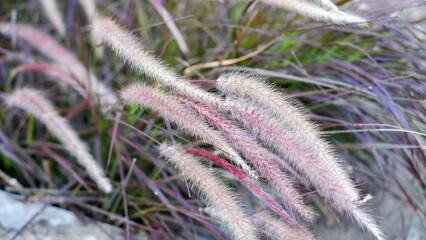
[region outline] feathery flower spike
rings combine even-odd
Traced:
[[[110,46],[117,55],[124,60],[127,60],[134,69],[144,73],[151,77],[153,80],[173,88],[177,91],[192,97],[197,100],[210,105],[217,106],[223,106],[223,101],[219,97],[202,89],[196,85],[192,84],[187,80],[183,78],[165,66],[163,62],[152,55],[149,51],[145,50],[140,40],[135,36],[129,32],[124,30],[120,25],[110,18],[97,17],[94,22],[93,27],[94,34],[100,42],[103,42]]]
[[[38,119],[45,124],[48,129],[61,141],[67,151],[76,158],[79,162],[86,170],[90,177],[96,182],[100,189],[107,193],[111,192],[112,188],[108,178],[105,177],[102,168],[97,163],[88,150],[88,148],[78,136],[78,135],[69,125],[66,119],[60,116],[56,111],[50,101],[43,97],[43,94],[39,91],[28,88],[20,88],[15,90],[10,94],[6,96],[6,104],[10,107],[16,107],[24,110],[34,115]]]
[[[223,224],[230,232],[233,239],[240,240],[257,240],[254,227],[252,226],[248,217],[240,207],[238,202],[224,184],[216,178],[212,170],[205,167],[194,157],[190,154],[185,153],[181,147],[176,145],[171,146],[169,145],[163,144],[159,146],[161,154],[167,158],[180,172],[183,177],[194,185],[198,189],[205,198],[207,202],[214,210],[216,214],[215,214]]]
[[[86,69],[73,54],[56,42],[53,38],[30,26],[20,24],[4,23],[0,23],[0,33],[9,36],[15,35],[24,40],[45,56],[58,64],[75,77],[77,81],[85,87],[91,90],[94,94],[93,98],[96,99],[99,97],[100,104],[103,112],[107,112],[108,108],[117,102],[117,98],[114,92],[108,87],[101,82],[100,83],[93,74],[88,74]]]
[[[195,155],[201,156],[214,162],[231,173],[247,186],[263,201],[274,211],[284,219],[295,228],[299,230],[303,234],[304,238],[302,239],[314,239],[311,233],[310,233],[301,226],[290,216],[289,216],[287,212],[265,192],[257,184],[238,169],[224,160],[204,150],[195,148],[189,148],[185,152]]]
[[[55,0],[40,0],[40,2],[47,16],[54,26],[55,28],[61,36],[64,36],[65,34],[66,29],[64,24],[62,15]]]
[[[305,219],[309,221],[313,221],[314,217],[312,212],[305,206],[304,206],[302,198],[298,191],[294,188],[291,182],[283,172],[282,173],[274,160],[276,156],[257,143],[255,139],[251,138],[246,132],[239,128],[226,118],[214,110],[203,104],[182,95],[178,95],[178,99],[189,108],[196,112],[209,121],[223,133],[233,145],[237,149],[241,151],[259,170],[269,181],[274,189],[278,191],[281,197],[289,207]]]
[[[371,217],[360,209],[359,194],[327,143],[320,138],[316,129],[303,114],[289,102],[287,98],[268,85],[260,82],[257,78],[252,78],[246,75],[228,74],[219,78],[218,87],[223,91],[233,95],[247,97],[253,99],[257,104],[244,101],[232,100],[228,102],[233,116],[242,122],[272,148],[295,165],[311,182],[319,191],[322,196],[334,202],[336,206],[348,212],[357,220],[359,224],[367,229],[378,239],[382,239],[383,235]]]
[[[158,90],[145,85],[141,83],[137,84],[134,84],[121,91],[121,98],[127,103],[135,103],[141,106],[153,109],[159,113],[163,117],[175,123],[180,128],[193,135],[202,139],[211,144],[226,155],[229,158],[237,164],[247,173],[253,175],[254,171],[250,168],[233,148],[226,141],[219,132],[210,127],[198,117],[182,105],[178,103],[178,101],[175,97],[166,95]]]
[[[95,17],[96,9],[96,4],[95,0],[79,0],[79,2],[83,9],[90,24],[91,23],[92,23]]]
[[[313,0],[315,1],[321,6],[329,10],[334,11],[339,11],[336,5],[330,0]]]
[[[324,21],[335,24],[357,24],[365,25],[366,20],[364,18],[354,15],[340,11],[331,6],[329,1],[320,1],[327,9],[317,6],[304,0],[260,0],[260,1],[270,5],[294,11],[304,16],[320,21]]]
[[[297,229],[294,229],[290,227],[284,222],[274,217],[268,213],[264,212],[260,212],[253,215],[254,222],[261,228],[265,231],[267,235],[274,239],[296,240],[306,239],[305,234]]]

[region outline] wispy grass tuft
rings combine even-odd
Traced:
[[[287,221],[291,225],[302,233],[305,239],[314,239],[313,235],[302,227],[296,220],[292,217],[276,202],[265,192],[261,188],[261,187],[239,170],[232,165],[228,163],[224,160],[204,150],[195,148],[190,148],[185,151],[195,155],[201,156],[214,162],[234,175],[249,188],[263,201],[274,211],[281,217]]]
[[[58,7],[56,0],[39,0],[47,16],[54,26],[55,28],[61,36],[64,36],[66,32],[65,24],[64,23],[62,14]]]
[[[121,97],[127,104],[137,104],[142,107],[152,108],[165,118],[175,123],[178,127],[194,136],[198,137],[211,144],[226,155],[229,158],[237,164],[242,167],[242,169],[248,173],[253,173],[252,169],[247,164],[223,137],[220,133],[212,128],[188,109],[178,103],[178,99],[172,96],[165,94],[142,83],[130,85],[121,91]]]
[[[102,169],[89,152],[85,143],[79,138],[77,133],[69,126],[68,121],[57,113],[50,101],[46,99],[40,91],[28,88],[19,88],[14,90],[11,94],[7,95],[5,101],[8,106],[20,108],[34,115],[38,119],[45,124],[46,127],[60,140],[67,151],[76,158],[79,162],[86,170],[89,175],[105,193],[110,193],[112,190],[112,186],[108,178],[105,177]]]
[[[233,195],[223,183],[215,177],[212,171],[204,166],[195,158],[190,154],[186,153],[180,146],[163,144],[160,147],[161,154],[167,158],[179,171],[183,177],[192,183],[205,197],[207,202],[215,213],[214,216],[217,216],[221,222],[222,221],[225,228],[230,232],[233,239],[246,240],[257,239],[255,229],[252,225],[248,217],[240,207],[240,205]]]
[[[24,40],[45,56],[56,63],[62,68],[74,76],[75,79],[88,90],[93,93],[93,98],[96,103],[99,98],[99,103],[103,112],[106,112],[112,105],[117,103],[117,98],[114,92],[107,86],[98,80],[95,75],[88,73],[88,71],[72,52],[63,47],[51,37],[43,33],[39,30],[27,25],[11,23],[0,23],[0,32],[5,35],[12,36],[16,36]]]
[[[262,140],[283,157],[291,162],[300,171],[304,173],[306,177],[318,190],[323,197],[334,202],[338,208],[342,209],[353,215],[360,225],[364,226],[380,240],[383,235],[371,217],[359,208],[360,195],[333,152],[326,142],[320,138],[317,130],[299,110],[292,105],[288,98],[277,92],[272,87],[262,83],[260,79],[252,78],[245,75],[229,74],[221,77],[217,82],[220,89],[231,94],[252,98],[255,103],[245,100],[229,101],[230,107],[234,117],[241,121]]]
[[[275,6],[287,9],[291,11],[294,11],[302,15],[319,21],[323,21],[335,24],[360,24],[366,27],[366,21],[364,18],[354,15],[340,11],[329,1],[320,1],[327,9],[322,8],[311,3],[305,0],[261,0],[261,2]]]
[[[243,153],[246,157],[259,171],[269,182],[273,188],[278,192],[282,200],[295,212],[306,220],[310,221],[314,221],[314,215],[303,203],[300,193],[294,188],[293,184],[285,174],[281,172],[279,167],[274,161],[277,157],[257,143],[252,137],[229,120],[214,110],[205,105],[198,103],[192,99],[181,95],[182,96],[178,96],[179,100],[202,117],[206,119],[221,131],[233,145],[237,149]]]
[[[93,24],[93,31],[99,42],[103,42],[109,45],[119,57],[126,61],[135,69],[149,76],[152,80],[171,87],[180,92],[208,104],[216,106],[222,106],[222,101],[216,96],[206,91],[184,79],[172,70],[166,67],[163,62],[152,55],[149,51],[145,49],[140,40],[136,38],[133,34],[125,30],[115,21],[109,18],[102,17],[98,17]]]

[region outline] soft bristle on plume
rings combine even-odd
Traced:
[[[314,1],[320,5],[321,6],[329,10],[334,11],[339,11],[336,5],[330,0],[312,0]]]
[[[240,207],[238,202],[224,184],[215,177],[212,171],[204,166],[195,158],[191,154],[186,154],[180,146],[163,144],[160,147],[161,154],[167,158],[180,172],[183,177],[190,182],[204,195],[207,202],[214,210],[216,214],[215,214],[223,224],[223,225],[231,234],[233,239],[246,240],[257,239],[256,236],[254,227],[252,226],[248,217]]]
[[[290,227],[283,221],[275,217],[265,211],[254,214],[253,217],[255,224],[259,226],[259,228],[263,230],[271,239],[275,239],[296,240],[306,239],[305,234],[299,230]]]
[[[313,235],[301,226],[290,216],[289,216],[287,212],[265,192],[261,188],[260,186],[256,184],[253,180],[249,179],[246,175],[232,165],[228,163],[224,160],[204,150],[195,148],[190,148],[185,151],[195,155],[201,156],[214,162],[220,166],[224,168],[238,178],[242,182],[251,190],[274,211],[291,225],[295,228],[299,230],[304,239],[314,239]]]
[[[110,46],[116,54],[124,60],[128,61],[131,66],[138,71],[145,73],[147,75],[153,80],[173,88],[177,91],[190,96],[204,103],[215,106],[221,106],[223,103],[219,97],[202,89],[196,85],[192,84],[165,66],[163,62],[152,55],[149,51],[145,50],[140,40],[136,36],[125,30],[113,20],[108,18],[98,17],[94,21],[92,29],[99,42],[103,42]]]
[[[33,46],[33,48],[56,63],[69,73],[82,85],[93,93],[93,99],[99,99],[102,111],[106,112],[109,108],[111,106],[117,102],[117,98],[114,92],[109,87],[98,81],[96,77],[92,74],[88,74],[86,69],[83,64],[80,63],[75,55],[63,47],[53,39],[53,38],[39,30],[35,29],[30,26],[20,24],[6,23],[0,23],[0,32],[5,35],[12,36],[16,36],[24,40],[28,43]]]
[[[62,15],[55,0],[40,0],[40,2],[43,8],[45,13],[54,26],[55,28],[61,36],[65,36],[66,29],[64,24]]]
[[[135,103],[143,107],[151,108],[158,112],[163,117],[173,122],[181,129],[194,136],[198,137],[211,144],[226,155],[229,158],[241,167],[245,172],[250,173],[254,172],[232,147],[228,143],[219,132],[210,127],[203,121],[193,113],[183,106],[179,104],[178,99],[172,96],[163,93],[156,89],[154,89],[141,83],[131,85],[121,91],[121,98],[127,103],[131,104]]]
[[[70,127],[66,119],[60,116],[55,110],[50,101],[43,97],[42,93],[36,90],[28,88],[20,88],[15,90],[10,94],[6,96],[6,104],[10,107],[15,107],[20,108],[34,115],[38,119],[45,124],[48,129],[61,141],[67,151],[76,158],[79,162],[86,170],[90,177],[96,182],[100,189],[107,193],[111,192],[112,187],[108,179],[104,175],[102,168],[97,164],[95,160],[89,152],[87,147],[83,141],[79,138],[77,133]]]
[[[228,101],[233,116],[244,123],[246,127],[250,129],[264,142],[282,156],[292,162],[299,171],[303,172],[323,197],[334,202],[337,207],[350,213],[362,211],[358,207],[359,194],[355,187],[328,144],[322,140],[314,125],[296,108],[289,101],[287,97],[278,92],[272,87],[255,78],[239,74],[228,74],[221,77],[218,81],[218,87],[223,91],[235,96],[247,98],[253,101],[232,100]],[[367,214],[362,217],[354,217],[358,221],[368,221],[358,223],[377,236],[378,228]]]
[[[329,1],[323,0],[319,2],[328,8],[333,8],[333,10],[329,9],[325,9],[321,7],[311,3],[305,0],[259,0],[265,3],[271,5],[282,8],[292,11],[296,12],[302,15],[319,21],[323,21],[335,24],[358,24],[365,25],[366,20],[364,18],[354,15],[340,11],[336,8],[332,7]]]
[[[292,183],[287,176],[282,173],[274,160],[276,156],[256,142],[257,141],[221,114],[210,108],[206,105],[199,103],[188,97],[178,95],[179,100],[189,108],[210,122],[224,134],[234,147],[242,152],[246,158],[252,162],[257,168],[269,181],[272,187],[279,192],[281,197],[289,207],[305,219],[311,221],[314,219],[313,214],[306,206],[304,206],[302,198],[298,191],[294,188]]]

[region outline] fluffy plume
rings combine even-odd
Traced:
[[[223,133],[233,145],[237,149],[241,151],[259,170],[269,181],[275,190],[277,190],[282,198],[286,203],[291,208],[305,219],[311,221],[313,220],[313,213],[303,205],[303,201],[302,198],[291,182],[280,170],[274,160],[277,157],[261,146],[251,137],[244,131],[220,114],[207,106],[201,103],[196,102],[188,97],[180,95],[177,98],[189,108],[196,112],[209,121]]]
[[[51,102],[44,98],[42,93],[36,90],[27,88],[20,88],[15,90],[11,94],[7,95],[5,101],[8,106],[20,108],[34,115],[38,119],[45,124],[48,129],[61,141],[67,151],[76,158],[79,162],[86,170],[91,178],[96,182],[100,189],[107,193],[111,192],[112,187],[108,179],[104,176],[102,168],[97,164],[95,160],[89,152],[88,148],[78,136],[78,135],[69,125],[66,119],[60,116],[55,110]]]
[[[182,105],[180,105],[175,97],[164,94],[157,90],[140,83],[138,84],[134,84],[121,91],[121,98],[126,102],[131,104],[135,103],[143,107],[151,108],[158,112],[163,117],[175,123],[178,127],[192,135],[200,138],[214,146],[237,164],[246,172],[250,174],[254,172],[244,161],[239,155],[226,141],[219,132],[210,127],[197,116]]]
[[[320,4],[324,5],[327,9],[322,8],[306,1],[307,0],[259,0],[262,2],[278,7],[294,11],[304,16],[311,18],[315,20],[329,22],[335,24],[349,24],[362,23],[366,21],[364,18],[354,15],[340,11],[336,8],[332,7],[335,5],[329,1],[325,0],[321,0]]]
[[[255,230],[251,224],[248,217],[240,207],[238,202],[224,184],[216,178],[212,171],[204,166],[195,158],[191,155],[185,153],[181,147],[162,144],[160,147],[161,154],[167,158],[180,172],[183,177],[194,185],[204,195],[207,202],[213,209],[217,213],[215,214],[232,235],[233,239],[246,240],[256,239]]]
[[[262,200],[274,211],[284,219],[295,228],[299,230],[301,234],[298,235],[304,235],[304,239],[314,239],[311,233],[310,233],[297,223],[286,211],[282,209],[280,205],[273,200],[270,196],[261,189],[261,187],[254,182],[238,169],[224,160],[204,150],[195,148],[190,148],[185,151],[195,155],[201,156],[214,162],[231,173],[235,176],[248,187]]]
[[[313,0],[316,2],[321,6],[329,10],[334,11],[339,11],[336,5],[330,0]]]
[[[95,0],[79,0],[79,2],[83,9],[90,24],[91,22],[92,24],[94,17],[95,19],[96,8],[96,4]]]
[[[78,82],[86,88],[92,91],[94,95],[94,99],[99,99],[103,112],[106,112],[108,108],[117,102],[117,98],[112,90],[101,82],[100,83],[93,74],[88,74],[86,68],[78,61],[77,57],[57,43],[54,39],[38,30],[26,25],[7,23],[0,23],[0,31],[2,34],[10,36],[15,35],[19,38],[23,39],[44,55],[59,65],[75,77]]]
[[[40,0],[40,2],[43,8],[45,13],[54,26],[55,28],[61,36],[64,36],[66,31],[62,15],[59,9],[55,0]]]
[[[124,60],[127,60],[132,67],[137,70],[144,73],[156,81],[173,88],[177,91],[192,97],[197,100],[214,106],[223,106],[223,101],[217,96],[204,90],[197,86],[192,84],[187,80],[178,75],[168,68],[162,62],[147,51],[137,37],[125,30],[118,24],[113,19],[99,17],[94,21],[93,28],[94,34],[100,42],[103,42],[110,46],[116,54]]]
[[[296,240],[307,239],[304,233],[296,229],[291,228],[285,223],[281,220],[265,212],[260,212],[253,215],[254,222],[267,234],[270,239],[275,239]]]
[[[350,213],[358,222],[362,226],[366,228],[379,239],[383,239],[379,229],[370,216],[362,211],[359,207],[359,194],[326,142],[321,140],[315,128],[299,110],[292,105],[286,97],[276,91],[270,86],[262,83],[257,79],[242,75],[225,75],[218,80],[218,88],[233,95],[250,97],[262,107],[248,102],[236,101],[229,101],[232,115],[241,121],[272,148],[295,165],[311,182],[319,191],[322,196],[334,202],[336,206]]]

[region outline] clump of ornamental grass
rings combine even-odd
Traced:
[[[137,70],[145,72],[148,76],[181,93],[173,96],[169,96],[144,84],[134,84],[126,88],[121,92],[121,96],[124,101],[131,104],[136,103],[141,106],[155,109],[162,116],[172,121],[180,128],[213,144],[217,149],[233,156],[235,163],[236,153],[229,144],[224,142],[223,136],[213,130],[187,109],[190,109],[215,126],[256,168],[280,194],[282,198],[294,212],[308,220],[313,220],[312,214],[304,208],[301,202],[301,196],[291,186],[284,175],[280,172],[274,156],[270,151],[260,146],[251,137],[228,120],[218,112],[226,110],[223,100],[193,85],[170,71],[160,62],[143,49],[134,36],[123,30],[111,19],[100,18],[95,21],[94,30],[101,38],[105,42],[112,46],[116,53],[124,59],[129,61]],[[324,198],[332,200],[338,207],[347,211],[364,227],[368,229],[378,239],[382,239],[382,233],[369,215],[359,208],[359,196],[353,184],[327,146],[314,132],[315,128],[310,126],[305,117],[298,113],[283,117],[277,110],[270,106],[277,102],[276,108],[284,106],[291,107],[287,100],[276,94],[274,102],[266,104],[262,102],[252,107],[247,101],[251,98],[275,93],[270,89],[258,83],[260,92],[252,93],[248,92],[238,93],[238,84],[231,85],[229,92],[219,84],[225,81],[220,79],[218,88],[229,94],[236,93],[244,97],[244,101],[240,101],[237,105],[227,102],[227,109],[251,131],[258,135],[268,144],[270,148],[295,165],[297,170],[303,172],[306,176],[321,193]],[[281,125],[279,121],[285,121],[290,127]],[[307,146],[300,144],[305,141],[309,142]],[[289,111],[299,111],[292,107]],[[256,91],[256,87],[247,89]],[[285,131],[292,128],[292,132]],[[209,105],[217,109],[211,109]],[[306,139],[300,136],[307,136]]]
[[[390,3],[386,8],[374,8],[367,2],[319,0],[201,1],[126,1],[118,5],[109,1],[81,0],[79,6],[74,1],[55,9],[66,9],[65,19],[67,34],[60,37],[62,44],[37,29],[49,29],[42,25],[35,28],[20,23],[32,16],[34,9],[18,6],[19,12],[11,11],[0,18],[0,32],[12,40],[0,38],[0,88],[6,93],[0,95],[5,101],[29,84],[52,90],[58,85],[45,79],[58,80],[69,85],[82,96],[82,100],[62,89],[61,94],[49,95],[52,112],[43,117],[36,114],[22,116],[22,112],[0,108],[0,185],[24,195],[34,193],[40,201],[56,199],[64,206],[104,221],[114,221],[125,226],[126,239],[130,239],[130,231],[145,231],[157,239],[229,239],[315,239],[314,210],[321,209],[322,220],[342,224],[335,213],[346,214],[380,240],[384,237],[371,215],[367,214],[365,203],[372,195],[366,193],[379,188],[408,203],[420,216],[424,210],[424,181],[421,174],[426,162],[422,130],[423,86],[421,73],[424,69],[422,35],[416,26],[422,22]],[[84,166],[80,158],[105,160],[109,178],[121,186],[110,194],[88,195],[92,192],[85,179],[80,177],[84,170],[56,152],[55,148],[64,148]],[[13,105],[30,112],[28,98],[33,89],[20,95]],[[80,127],[78,132],[54,127],[57,117]],[[97,178],[87,169],[88,176],[104,191],[109,187],[102,187],[103,171],[98,165]],[[349,13],[343,4],[373,20],[368,28],[345,28],[366,25],[366,19]],[[62,145],[46,140],[50,135],[36,125],[41,121]],[[117,20],[99,16],[95,8],[114,15]],[[109,46],[122,61],[108,54],[102,43]],[[104,81],[121,87],[120,94],[105,85]],[[105,114],[99,117],[91,110],[98,105]],[[97,43],[86,44],[85,37],[97,38]],[[118,22],[125,23],[133,32],[126,31]],[[174,65],[173,70],[155,55]],[[412,6],[416,0],[408,0],[403,5]],[[124,105],[116,105],[118,94]],[[390,17],[389,12],[398,12],[398,17]],[[5,5],[15,9],[15,5],[5,1]],[[89,150],[83,140],[91,143]],[[77,150],[87,154],[72,154]],[[159,14],[148,14],[155,9]],[[157,49],[156,55],[148,49]],[[96,104],[88,105],[90,98]],[[319,25],[315,21],[329,23]],[[33,52],[41,53],[39,58]]]

